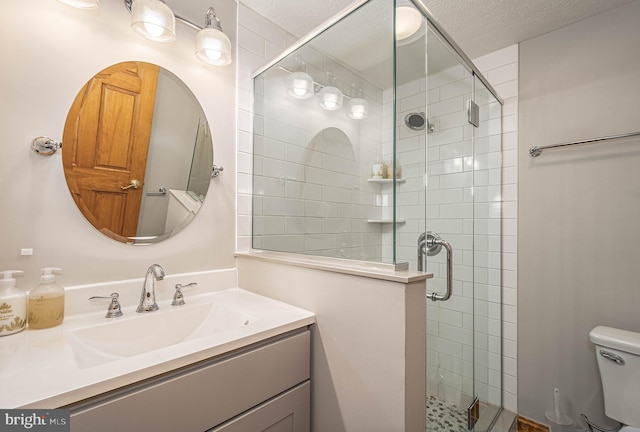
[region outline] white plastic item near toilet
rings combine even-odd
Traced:
[[[589,333],[590,339],[596,346],[596,355],[603,388],[605,412],[607,416],[625,425],[619,432],[640,432],[640,333],[608,327],[598,326]]]
[[[554,402],[554,411],[545,411],[545,416],[547,420],[550,432],[553,432],[567,430],[575,430],[574,426],[574,420],[570,417],[561,413],[560,406],[560,392],[558,388],[554,388],[553,400]]]

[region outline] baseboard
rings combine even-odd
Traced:
[[[545,425],[537,422],[533,420],[520,416],[518,416],[517,421],[517,432],[549,432],[549,428]]]

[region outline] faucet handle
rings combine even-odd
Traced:
[[[181,290],[185,287],[195,286],[198,284],[196,283],[190,283],[186,285],[178,284],[175,285],[175,287],[176,291],[174,295],[173,300],[171,304],[173,306],[180,306],[185,304],[184,298],[183,294]]]
[[[118,300],[119,294],[114,292],[109,296],[93,296],[88,299],[91,300],[97,300],[110,299],[111,301],[108,307],[107,312],[105,316],[107,318],[114,318],[122,316],[123,314],[121,310],[121,306]]]

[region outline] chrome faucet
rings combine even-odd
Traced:
[[[155,311],[159,309],[155,299],[155,293],[154,280],[163,280],[165,276],[165,272],[161,266],[157,264],[153,264],[148,269],[146,273],[141,295],[140,302],[136,310],[138,313]]]

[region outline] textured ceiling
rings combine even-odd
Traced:
[[[482,55],[538,36],[617,7],[640,0],[422,0],[440,26],[460,46],[467,56],[473,59]],[[340,31],[327,32],[314,40],[312,46],[356,72],[364,79],[380,88],[389,82],[391,70],[388,65],[393,55],[389,44],[391,28],[390,10],[393,6],[392,0],[370,0],[363,8],[340,25]],[[328,21],[359,0],[237,0],[295,36],[302,37]],[[424,72],[424,39],[402,47],[399,52],[403,67],[399,68],[398,83],[409,81]],[[211,0],[171,0],[169,4],[177,14],[199,23],[203,20],[205,10],[216,2]],[[429,68],[432,72],[451,66],[456,60],[445,49],[434,42],[429,42]],[[411,0],[396,0],[396,4],[408,4]]]
[[[470,58],[476,57],[501,48],[538,36],[613,8],[639,0],[423,0],[427,7],[446,32],[450,34]],[[354,0],[239,0],[249,7],[294,35],[302,36],[321,24],[352,3]]]

